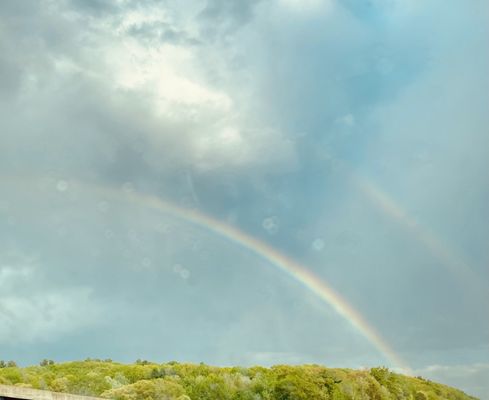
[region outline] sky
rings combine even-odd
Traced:
[[[318,363],[333,367],[363,368],[382,365],[452,385],[489,400],[489,226],[489,3],[484,0],[158,0],[1,0],[0,5],[0,357],[30,366],[45,358],[63,361],[92,357],[131,362],[139,358],[161,362],[173,360],[224,365],[256,365]],[[311,275],[315,284],[332,289],[358,317],[344,310],[337,297],[286,269],[292,264]],[[377,344],[368,332],[378,332]]]

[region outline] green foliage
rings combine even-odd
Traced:
[[[0,384],[18,385],[54,391],[102,397],[117,400],[297,400],[469,400],[474,399],[460,391],[427,380],[420,377],[415,378],[400,375],[390,371],[384,367],[373,368],[369,370],[332,369],[317,365],[306,365],[300,366],[278,365],[270,368],[258,367],[244,368],[240,367],[224,368],[213,367],[203,364],[187,364],[174,362],[159,364],[140,359],[134,364],[126,365],[113,362],[109,360],[88,359],[81,362],[55,363],[50,360],[43,360],[39,366],[17,368],[14,363],[0,362]]]
[[[40,362],[40,366],[44,366],[53,365],[56,363],[52,360],[44,359]]]
[[[417,391],[414,396],[415,400],[428,400],[428,396],[422,391]]]
[[[152,364],[152,363],[146,360],[137,359],[135,363],[138,365],[147,365]]]
[[[108,399],[121,400],[166,400],[183,398],[185,391],[181,385],[175,381],[163,379],[157,379],[153,380],[142,380],[132,384],[123,386],[119,388],[113,389],[103,392],[101,396]]]
[[[377,368],[372,368],[370,369],[370,373],[375,379],[379,384],[384,385],[388,383],[390,378],[391,374],[388,369],[389,368],[383,367],[375,367]]]
[[[399,378],[400,376],[391,372],[385,367],[378,367],[370,369],[370,373],[380,386],[387,390],[390,394],[394,395],[396,399],[409,398],[412,393],[411,388],[406,386]]]
[[[0,368],[13,368],[17,367],[17,366],[16,362],[12,360],[8,361],[0,360]]]

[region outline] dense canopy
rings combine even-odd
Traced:
[[[418,400],[435,400],[439,399],[458,400],[475,399],[460,391],[419,377],[415,378],[396,374],[383,367],[366,370],[334,369],[316,365],[304,365],[300,366],[278,365],[268,368],[258,366],[249,368],[237,367],[215,367],[202,364],[182,364],[175,362],[159,364],[139,360],[130,366],[109,361],[90,360],[58,364],[45,359],[41,365],[27,368],[5,367],[0,369],[0,384],[24,385],[47,390],[94,396],[117,400],[168,400],[172,399],[185,400],[225,400],[229,399],[252,400],[329,400],[366,399],[384,400],[395,399]]]

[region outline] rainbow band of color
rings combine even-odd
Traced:
[[[153,195],[139,193],[134,191],[124,193],[126,201],[176,217],[220,236],[258,256],[288,275],[333,308],[336,312],[344,318],[361,334],[391,363],[405,373],[410,373],[411,369],[391,347],[387,342],[366,320],[360,313],[356,310],[338,293],[323,280],[301,265],[287,257],[268,245],[227,224],[194,210],[181,207]],[[121,190],[109,187],[95,186],[91,188],[108,197],[115,197],[120,200]]]
[[[341,316],[345,319],[364,337],[395,367],[401,372],[412,375],[412,371],[408,365],[392,348],[388,343],[365,318],[325,281],[301,265],[282,254],[272,247],[227,224],[195,210],[182,207],[153,195],[140,193],[132,190],[125,190],[115,187],[69,179],[71,189],[90,192],[102,198],[131,203],[169,215],[213,233],[249,251],[267,262],[299,283],[336,311]],[[1,179],[16,184],[23,182],[23,187],[36,186],[37,179],[25,177],[13,179],[5,176]]]

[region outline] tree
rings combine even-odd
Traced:
[[[174,381],[163,379],[156,379],[152,380],[141,380],[133,384],[123,386],[119,388],[109,390],[102,393],[102,397],[115,400],[167,400],[181,398],[186,394],[184,388],[178,383]]]

